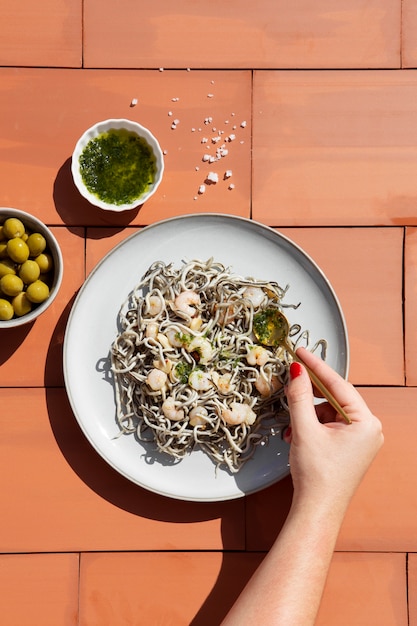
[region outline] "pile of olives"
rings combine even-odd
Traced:
[[[51,282],[53,278],[53,259],[48,250],[46,239],[41,233],[28,231],[20,219],[13,217],[8,217],[0,227],[0,321],[10,320],[14,317],[20,317],[30,312],[32,308],[45,301],[49,296]]]

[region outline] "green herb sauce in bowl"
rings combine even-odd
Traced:
[[[143,204],[156,190],[161,180],[164,167],[162,153],[157,141],[149,131],[137,123],[126,120],[109,120],[97,124],[86,131],[77,144],[72,160],[72,170],[74,181],[81,194],[93,204],[107,210],[120,211],[131,209]]]

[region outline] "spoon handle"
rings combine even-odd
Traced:
[[[317,376],[304,362],[294,351],[286,341],[285,347],[292,357],[296,360],[303,364],[309,375],[313,383],[316,387],[322,394],[326,398],[329,403],[341,416],[347,424],[351,424],[351,420],[349,417],[334,397],[319,378]]]

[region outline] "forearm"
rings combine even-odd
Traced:
[[[314,624],[332,555],[344,514],[343,510],[333,510],[330,504],[299,502],[293,504],[285,525],[270,551],[243,591],[240,597],[224,621],[222,626],[243,626],[255,623],[284,626],[309,626]]]

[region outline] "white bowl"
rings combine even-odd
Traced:
[[[87,199],[90,203],[102,209],[119,212],[133,209],[141,205],[155,193],[162,179],[164,168],[164,163],[162,151],[157,140],[148,129],[135,122],[125,119],[109,119],[98,123],[89,128],[81,137],[76,144],[72,157],[71,169],[74,182],[82,196]],[[125,129],[135,133],[146,141],[152,150],[156,161],[156,170],[154,182],[144,193],[129,204],[110,204],[102,200],[88,190],[83,181],[80,171],[80,166],[79,159],[84,149],[90,141],[103,133],[107,132],[112,129]]]
[[[0,225],[2,225],[8,217],[14,217],[20,219],[28,230],[40,233],[46,238],[46,251],[50,253],[52,257],[54,265],[54,274],[48,298],[43,302],[37,305],[28,313],[20,317],[14,317],[9,320],[0,320],[0,329],[10,328],[23,325],[32,322],[42,314],[53,302],[59,290],[62,281],[63,271],[63,257],[58,242],[46,225],[37,218],[23,211],[14,208],[0,207]]]

